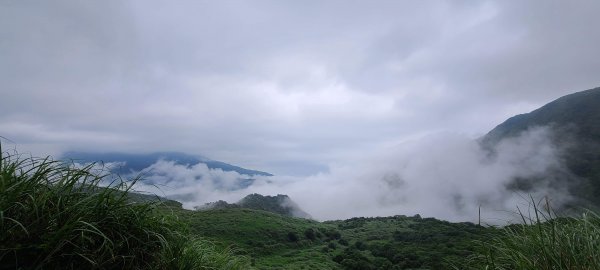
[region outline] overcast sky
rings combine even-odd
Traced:
[[[48,1],[0,0],[0,134],[20,149],[37,155],[58,154],[65,150],[137,152],[182,151],[280,175],[310,175],[370,152],[376,152],[404,141],[441,131],[479,137],[510,116],[530,111],[565,94],[600,86],[600,1],[171,1]]]

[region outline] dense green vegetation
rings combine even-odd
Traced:
[[[91,166],[81,169],[66,166],[62,163],[47,159],[25,158],[0,151],[0,269],[206,269],[247,269],[247,259],[236,256],[229,250],[217,248],[205,240],[188,234],[186,224],[182,223],[176,215],[170,213],[165,206],[153,203],[136,202],[128,197],[129,185],[119,182],[108,187],[98,186],[106,177],[92,172]]]
[[[336,263],[331,260],[329,254],[322,252],[323,247],[327,245],[327,241],[335,238],[336,233],[335,226],[306,219],[290,217],[259,210],[239,208],[193,211],[181,210],[180,215],[189,221],[191,232],[208,238],[220,243],[224,246],[234,245],[235,248],[245,251],[252,259],[252,264],[259,269],[334,269],[339,268]]]
[[[192,232],[208,237],[225,245],[234,245],[247,253],[252,259],[254,266],[259,269],[448,269],[453,265],[465,264],[467,257],[475,254],[473,240],[483,240],[498,233],[498,229],[486,228],[469,223],[452,223],[429,218],[399,216],[371,218],[357,218],[341,221],[318,222],[304,219],[283,216],[258,210],[239,208],[231,208],[194,212],[182,210],[180,214],[189,220]]]
[[[453,265],[460,265],[465,263],[465,258],[477,252],[472,243],[476,240],[483,240],[498,232],[493,228],[486,228],[470,223],[452,223],[431,218],[422,218],[417,215],[412,217],[401,216],[369,218],[354,218],[343,221],[325,222],[337,226],[341,233],[341,237],[345,240],[338,247],[339,251],[334,253],[333,259],[347,269],[448,269]]]
[[[567,217],[557,218],[548,214],[544,215],[535,209],[533,217],[524,217],[523,223],[500,228],[479,226],[471,223],[452,223],[429,218],[399,216],[368,218],[354,218],[346,220],[320,222],[283,216],[258,210],[237,208],[203,211],[180,210],[179,214],[190,222],[193,233],[205,236],[224,246],[232,245],[244,251],[251,258],[253,266],[258,269],[499,269],[600,269],[600,258],[596,255],[600,247],[600,217],[590,212],[579,218]]]

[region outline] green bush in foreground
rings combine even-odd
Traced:
[[[573,270],[587,270],[600,269],[600,216],[591,212],[587,212],[576,218],[570,217],[554,217],[550,212],[544,214],[536,206],[531,218],[525,217],[522,213],[523,223],[505,227],[502,235],[481,244],[481,254],[473,258],[473,269],[493,269],[497,270],[510,269]]]
[[[131,185],[120,183],[101,188],[100,182],[108,180],[107,175],[93,174],[91,165],[81,169],[65,166],[60,162],[47,159],[25,158],[0,151],[0,269],[246,269],[247,258],[233,256],[231,251],[215,249],[214,245],[204,240],[189,237],[185,226],[173,215],[159,209],[156,204],[131,202],[127,195]]]

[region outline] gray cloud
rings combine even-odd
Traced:
[[[13,140],[22,149],[43,154],[72,150],[149,152],[166,150],[201,154],[217,159],[278,174],[308,175],[334,168],[366,153],[380,151],[397,142],[443,130],[478,136],[513,114],[525,112],[567,93],[597,86],[600,62],[594,55],[600,46],[599,17],[593,14],[599,4],[595,1],[564,2],[560,1],[458,1],[436,2],[381,1],[373,2],[349,1],[228,1],[212,2],[182,1],[175,3],[152,1],[53,2],[8,0],[0,3],[0,42],[1,64],[0,135]]]

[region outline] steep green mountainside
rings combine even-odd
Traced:
[[[223,209],[236,208],[244,208],[257,210],[261,210],[286,216],[311,219],[311,217],[308,213],[304,212],[301,208],[286,195],[279,194],[276,196],[264,196],[256,193],[248,195],[236,203],[231,204],[221,200],[216,202],[208,203],[201,207],[196,208],[199,210]]]
[[[541,107],[529,113],[518,115],[510,118],[490,131],[484,138],[485,141],[493,143],[497,142],[504,138],[515,136],[524,131],[532,127],[553,125],[557,127],[571,128],[569,131],[579,138],[588,139],[597,143],[600,139],[600,87],[564,96]]]
[[[579,92],[562,97],[541,107],[529,113],[515,116],[499,125],[482,138],[481,142],[486,147],[492,147],[504,139],[514,137],[533,127],[549,127],[553,130],[552,141],[562,150],[561,157],[570,171],[577,177],[568,180],[573,194],[577,195],[583,202],[591,202],[593,206],[600,206],[600,87]]]
[[[470,223],[451,223],[430,218],[398,216],[379,218],[354,218],[349,220],[320,222],[305,219],[289,217],[258,210],[238,208],[198,211],[179,210],[180,216],[189,223],[193,233],[227,245],[233,245],[242,253],[250,256],[253,264],[258,269],[450,269],[451,265],[462,265],[468,256],[475,253],[473,240],[483,240],[493,234],[497,234],[497,229],[478,226]]]

